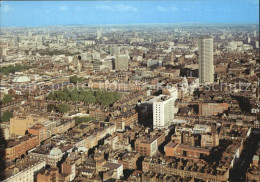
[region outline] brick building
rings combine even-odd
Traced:
[[[37,174],[37,182],[59,182],[59,169],[57,168],[50,168],[46,170]]]
[[[135,150],[142,156],[152,156],[157,152],[158,148],[157,142],[157,138],[150,138],[142,137],[137,139],[136,138],[135,145]]]
[[[220,113],[222,113],[226,110],[228,110],[229,105],[227,104],[229,103],[199,103],[199,116],[209,116],[216,115]]]
[[[38,136],[25,136],[12,140],[7,141],[6,149],[5,156],[6,154],[5,158],[8,159],[14,160],[17,158],[19,158],[26,155],[26,152],[34,148],[39,145],[38,138]]]

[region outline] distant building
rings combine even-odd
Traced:
[[[251,42],[251,38],[249,36],[247,39],[247,43],[250,44]]]
[[[102,71],[106,69],[108,70],[108,71],[112,69],[112,60],[108,59],[104,59],[106,60],[94,60],[93,65],[93,70],[95,71],[99,71],[97,72]]]
[[[129,56],[127,55],[117,55],[115,59],[115,66],[116,70],[127,70],[128,68],[128,64]]]
[[[1,53],[0,51],[1,55],[2,56],[6,56],[7,54],[7,49],[5,48],[1,48]]]
[[[150,59],[148,59],[146,65],[147,63],[147,67],[159,66],[158,65],[158,60]]]
[[[102,33],[101,30],[98,30],[97,33],[97,39],[100,39],[102,37]]]
[[[200,84],[210,84],[214,83],[214,73],[213,54],[213,38],[209,37],[202,37],[204,38],[199,38],[198,42],[199,52],[199,78]]]
[[[86,61],[88,57],[88,54],[86,53],[81,53],[81,59],[82,61]]]
[[[228,110],[228,103],[199,103],[199,115],[202,116],[209,116],[216,115],[220,113],[222,113],[226,110]]]
[[[254,46],[256,49],[259,48],[259,41],[255,41],[255,45]]]
[[[111,56],[115,56],[120,55],[120,47],[112,46],[114,47],[110,47],[110,54]]]

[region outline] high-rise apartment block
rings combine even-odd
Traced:
[[[171,122],[174,118],[174,102],[175,102],[174,98],[171,97],[166,95],[161,95],[159,96],[154,98],[153,101],[153,128],[157,128],[159,129],[167,127],[171,124]]]
[[[204,38],[199,38],[198,42],[199,52],[199,78],[200,84],[210,84],[214,83],[214,73],[213,54],[213,38],[209,37],[202,37]]]

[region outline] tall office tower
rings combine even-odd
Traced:
[[[98,30],[97,33],[97,39],[100,39],[102,36],[101,30]]]
[[[251,38],[249,36],[247,40],[248,44],[252,43],[251,42]]]
[[[128,64],[129,56],[127,55],[117,55],[115,58],[115,69],[118,70],[127,70],[128,68]]]
[[[259,48],[259,41],[255,41],[255,45],[254,46],[255,48]]]
[[[159,95],[151,100],[152,103],[153,101],[153,128],[159,128],[157,129],[167,128],[171,123],[174,118],[174,106],[175,100],[171,96],[163,95]]]
[[[198,50],[199,58],[199,78],[200,84],[210,84],[214,83],[214,72],[213,53],[213,38],[211,37],[201,37],[203,38],[199,38],[198,42],[199,52]]]
[[[257,36],[257,32],[258,31],[254,30],[254,35],[255,39]]]

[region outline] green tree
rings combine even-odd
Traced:
[[[103,105],[108,106],[112,104],[120,98],[120,95],[116,92],[99,91],[83,90],[75,90],[71,91],[67,89],[65,89],[61,91],[55,91],[53,95],[53,93],[50,93],[47,97],[47,99],[51,100],[68,101],[81,101],[87,103],[95,103]]]
[[[57,107],[58,112],[63,113],[65,113],[69,111],[70,109],[69,105],[65,104],[59,104]]]
[[[72,83],[77,84],[75,83],[79,82],[79,78],[75,75],[71,77],[70,78],[70,83]]]
[[[70,99],[75,102],[75,101],[79,101],[80,100],[80,96],[78,92],[75,90],[71,92],[70,93]]]
[[[0,68],[0,73],[6,74],[6,75],[10,73],[16,73],[14,72],[27,69],[31,68],[27,65],[14,65],[16,66],[11,65],[9,66]]]
[[[54,100],[55,98],[55,96],[53,92],[50,92],[47,97],[48,100]]]
[[[47,107],[47,111],[50,112],[56,110],[56,106],[53,104],[48,104]]]
[[[5,111],[1,117],[1,122],[7,122],[11,120],[9,119],[13,117],[13,112],[9,111]]]
[[[8,95],[4,95],[2,102],[4,104],[10,102],[11,102],[13,97],[11,95],[7,94]]]
[[[96,101],[96,100],[95,96],[94,96],[90,94],[86,95],[83,99],[83,101],[86,103],[90,103],[88,104],[92,103],[95,103]]]
[[[55,93],[57,100],[62,101],[66,101],[68,97],[67,93],[62,91],[56,91]]]
[[[78,125],[84,122],[88,122],[92,120],[94,120],[94,118],[90,117],[77,117],[73,118],[75,119],[75,125]]]

